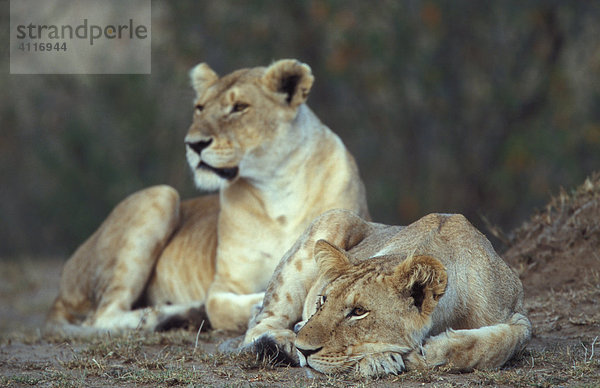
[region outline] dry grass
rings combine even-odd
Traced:
[[[200,334],[197,346],[195,332],[179,330],[166,333],[137,333],[76,339],[58,336],[12,334],[3,336],[0,349],[0,386],[42,386],[65,387],[92,386],[254,386],[262,387],[275,386],[309,387],[316,386],[335,387],[386,386],[419,386],[426,385],[455,387],[477,385],[523,387],[527,386],[548,387],[560,385],[593,386],[600,384],[600,342],[598,338],[581,341],[553,339],[537,337],[529,349],[503,369],[496,371],[477,371],[465,374],[451,374],[442,369],[427,371],[414,371],[377,380],[354,379],[346,377],[329,377],[298,368],[274,368],[248,354],[223,354],[216,350],[219,343],[228,338],[227,333],[212,332]]]

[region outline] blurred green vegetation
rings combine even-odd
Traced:
[[[206,62],[222,75],[238,68],[269,64],[274,59],[290,57],[309,63],[316,78],[308,103],[323,121],[339,134],[356,158],[366,184],[372,217],[379,222],[405,224],[429,212],[461,212],[482,228],[482,216],[507,231],[516,226],[561,187],[575,186],[600,165],[600,2],[592,1],[333,1],[248,1],[152,1],[152,75],[84,76],[9,76],[7,54],[0,80],[0,219],[0,255],[41,254],[68,254],[92,232],[121,198],[146,186],[161,183],[173,184],[186,198],[196,194],[185,163],[183,137],[191,120],[193,95],[186,74],[195,63]],[[8,1],[0,2],[2,25],[8,25]],[[7,28],[0,32],[7,42]]]

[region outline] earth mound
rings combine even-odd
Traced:
[[[600,332],[600,309],[598,305],[600,298],[600,173],[595,173],[580,186],[570,192],[563,190],[549,202],[543,210],[536,213],[519,228],[514,231],[509,241],[509,248],[502,256],[520,275],[524,287],[526,304],[537,334],[555,332],[561,336],[573,336],[578,337],[585,333],[591,334]]]

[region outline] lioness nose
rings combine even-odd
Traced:
[[[309,356],[315,353],[316,353],[322,349],[322,347],[321,347],[314,349],[304,349],[297,347],[297,350],[304,355],[304,356],[307,360]]]
[[[204,141],[205,140],[194,142],[186,142],[186,146],[187,145],[194,150],[197,154],[201,154],[201,152],[211,144],[213,140],[209,139]]]

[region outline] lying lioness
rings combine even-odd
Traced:
[[[309,66],[295,60],[279,60],[268,66],[245,69],[220,77],[206,64],[198,64],[191,72],[191,81],[196,93],[193,121],[185,138],[187,159],[198,187],[205,190],[219,190],[218,194],[181,201],[177,192],[168,186],[157,186],[135,193],[118,204],[94,234],[81,245],[65,265],[61,278],[59,294],[48,315],[48,327],[72,332],[89,330],[162,329],[195,316],[204,306],[213,328],[244,331],[251,313],[251,307],[262,300],[270,277],[283,255],[314,218],[328,210],[336,208],[350,209],[368,218],[365,191],[354,160],[338,136],[322,123],[306,104],[314,79]]]
[[[476,368],[498,368],[524,348],[531,336],[531,323],[524,314],[522,285],[516,275],[495,252],[488,240],[461,215],[431,214],[406,227],[382,225],[365,221],[350,211],[336,210],[324,214],[313,223],[284,257],[271,280],[261,308],[252,320],[244,340],[244,346],[260,354],[293,364],[305,365],[325,373],[341,373],[355,371],[364,376],[377,376],[391,373],[396,374],[408,369],[446,365],[455,370],[466,371]]]

